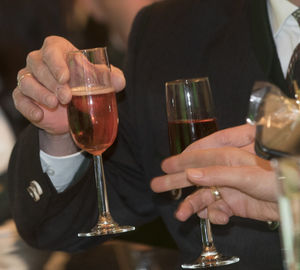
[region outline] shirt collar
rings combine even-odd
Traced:
[[[269,0],[268,3],[268,8],[271,25],[273,32],[274,35],[276,35],[280,29],[281,27],[287,19],[293,12],[299,8],[299,7],[293,4],[287,0]]]

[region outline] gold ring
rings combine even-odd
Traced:
[[[216,187],[212,187],[210,188],[212,195],[213,193],[213,195],[215,199],[215,201],[220,200],[221,199],[221,195],[219,191]]]
[[[26,73],[17,78],[17,85],[20,89],[21,83],[21,81],[27,76],[32,76],[32,74],[30,73]]]

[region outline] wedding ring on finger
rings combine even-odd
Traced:
[[[221,199],[221,195],[218,189],[216,188],[218,187],[212,187],[210,188],[212,195],[213,193],[213,195],[215,199],[215,201],[217,201]]]
[[[32,77],[32,74],[30,73],[26,73],[24,74],[19,77],[17,77],[17,87],[20,88],[21,86],[21,82],[24,78],[28,76]]]

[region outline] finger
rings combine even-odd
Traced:
[[[229,222],[229,217],[233,215],[233,213],[230,208],[225,201],[221,199],[216,201],[214,196],[209,188],[202,188],[185,198],[185,199],[180,205],[177,210],[175,214],[176,218],[181,221],[186,221],[191,215],[196,214],[201,218],[207,218],[212,219],[212,222],[216,224],[225,224]],[[208,211],[206,210],[209,206]]]
[[[63,85],[67,83],[70,75],[66,60],[68,52],[73,51],[78,49],[65,39],[60,37],[54,36],[46,38],[42,47],[43,55],[42,59],[49,69],[56,81]],[[125,86],[125,79],[122,71],[118,67],[111,66],[112,74],[112,83],[114,88],[118,91],[122,90]]]
[[[162,170],[167,173],[174,173],[182,171],[188,168],[203,167],[219,165],[228,166],[239,166],[244,164],[251,165],[256,165],[256,156],[246,151],[244,151],[238,148],[228,147],[221,147],[223,148],[207,149],[190,151],[184,152],[178,155],[170,157],[162,162]]]
[[[66,84],[69,80],[69,75],[70,77],[69,71],[66,60],[67,53],[71,51],[78,50],[77,48],[73,46],[70,42],[63,38],[55,36],[50,36],[45,39],[41,50],[42,52],[42,59],[49,69],[49,70],[57,82],[58,81],[61,85]]]
[[[36,102],[45,106],[49,108],[54,108],[58,105],[58,101],[54,93],[51,92],[42,85],[32,76],[23,76],[31,73],[27,73],[26,69],[24,69],[18,73],[18,78],[21,78],[19,82],[18,89],[23,95],[31,99]]]
[[[254,143],[251,143],[251,144],[244,146],[241,147],[241,149],[244,149],[242,150],[247,151],[253,154],[257,154],[255,152]]]
[[[185,172],[181,172],[183,173],[173,174],[167,175],[154,178],[151,182],[151,189],[155,192],[162,192],[169,191],[175,189],[187,187],[192,185],[192,184],[187,178]]]
[[[40,51],[33,51],[29,53],[26,59],[26,69],[28,69],[34,76],[38,81],[50,90],[55,93],[56,89],[59,84],[58,82],[50,71],[48,66],[47,66],[43,60],[42,51],[38,50]]]
[[[190,195],[186,197],[182,203],[179,206],[175,214],[176,218],[181,221],[185,221],[192,215],[203,210],[209,205],[215,201],[215,199],[209,189],[204,188],[196,191]]]
[[[191,151],[197,149],[204,149],[221,147],[226,146],[243,147],[249,144],[253,143],[255,136],[255,128],[249,124],[245,124],[240,126],[226,129],[218,131],[206,137],[195,142],[187,147],[184,151]]]
[[[205,208],[196,214],[201,218],[209,218],[212,223],[219,224],[225,224],[229,222],[229,218],[234,215],[237,216],[259,220],[263,221],[274,220],[279,220],[278,208],[277,203],[271,203],[258,200],[252,198],[244,195],[243,194],[237,195],[236,191],[232,192],[229,191],[230,197],[226,196],[226,191],[222,189],[222,197],[227,197],[225,203],[225,199],[220,200],[209,205]],[[227,207],[230,207],[231,206],[227,212]],[[232,209],[232,215],[230,212]]]
[[[54,134],[58,135],[65,134],[69,132],[68,120],[67,115],[67,109],[66,105],[62,105],[60,104],[53,110],[45,108],[41,108],[43,109],[44,118],[40,122],[36,124],[48,133],[50,134]],[[55,113],[57,117],[52,117],[53,113]]]
[[[119,68],[112,66],[111,65],[111,70],[112,84],[114,89],[118,92],[124,89],[126,84],[125,78],[123,73]]]
[[[197,212],[198,217],[203,219],[207,219],[208,217],[208,213],[207,208],[204,208],[204,209]]]
[[[39,122],[43,117],[43,112],[40,107],[35,104],[31,99],[23,95],[19,89],[20,88],[15,88],[13,92],[13,99],[16,109],[27,119],[31,122]]]
[[[39,51],[34,51],[29,54],[27,58],[27,68],[33,75],[36,80],[42,85],[57,96],[57,97],[62,104],[66,104],[70,101],[71,97],[71,91],[67,85],[63,85],[58,82],[51,72],[48,65],[46,65],[42,58],[41,52]]]
[[[229,221],[229,219],[233,214],[229,207],[227,205],[223,200],[220,200],[215,202],[209,206],[207,211],[208,215],[208,219],[209,219],[211,223],[215,224],[224,225],[228,223]]]
[[[253,197],[270,201],[276,201],[278,192],[275,173],[271,171],[264,170],[256,166],[245,166],[235,167],[217,166],[212,167],[202,168],[192,168],[186,170],[187,177],[190,181],[196,185],[205,186],[224,186],[233,188],[241,191]]]

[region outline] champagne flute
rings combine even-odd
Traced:
[[[102,161],[102,154],[107,148],[111,146],[115,139],[117,134],[118,124],[118,116],[115,92],[111,84],[110,69],[106,48],[104,47],[70,52],[67,56],[67,60],[70,73],[70,79],[69,84],[72,91],[72,99],[68,107],[68,120],[72,137],[77,146],[93,155],[99,214],[97,223],[89,232],[77,234],[80,237],[95,236],[121,233],[131,231],[135,229],[133,226],[121,226],[115,222],[111,216],[108,203],[104,173]]]
[[[181,153],[189,144],[214,132],[217,131],[217,126],[212,99],[208,77],[203,78],[185,79],[176,80],[166,83],[166,100],[168,123],[170,150],[171,154],[174,155]],[[230,257],[224,256],[217,251],[214,244],[210,223],[208,219],[200,219],[200,228],[203,247],[201,255],[195,262],[183,264],[181,267],[185,269],[193,269],[211,267],[226,265],[238,262],[239,258],[234,256]],[[180,193],[180,190],[175,193]]]

